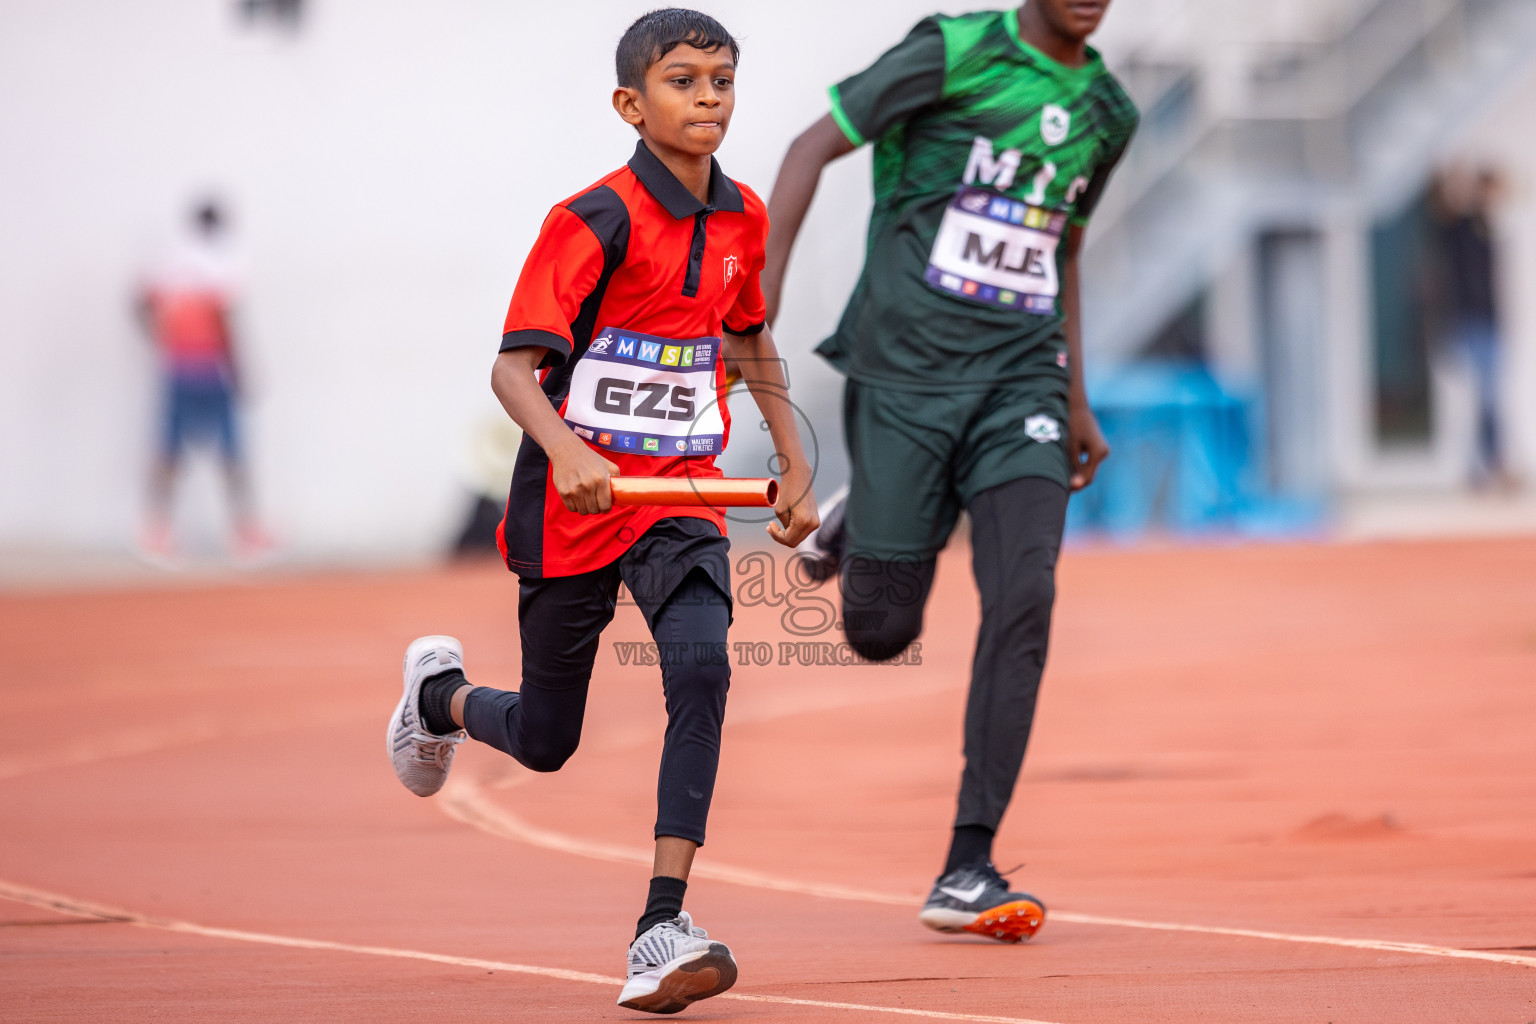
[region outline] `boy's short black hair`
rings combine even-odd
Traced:
[[[697,11],[680,8],[665,8],[650,12],[637,19],[626,31],[618,44],[615,57],[617,81],[620,86],[643,91],[648,68],[679,45],[690,45],[705,52],[729,46],[733,61],[739,60],[739,46],[729,32],[716,19]]]

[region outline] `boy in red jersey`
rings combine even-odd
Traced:
[[[628,979],[618,1003],[628,1008],[668,1014],[730,987],[737,973],[731,950],[695,927],[681,905],[694,852],[701,845],[716,772],[729,671],[726,642],[732,602],[723,515],[707,507],[612,507],[610,475],[719,478],[714,459],[727,442],[731,419],[723,401],[726,355],[738,364],[775,442],[784,478],[770,536],[793,548],[818,524],[810,477],[759,287],[768,224],[763,200],[725,176],[713,158],[732,117],[737,44],[717,21],[696,12],[667,8],[632,24],[618,46],[614,108],[641,136],[629,163],[551,210],[515,287],[492,385],[507,412],[525,431],[498,540],[508,566],[520,576],[519,619],[523,661],[522,687],[515,693],[473,686],[464,679],[461,647],[451,636],[420,637],[405,653],[403,696],[389,725],[389,752],[398,778],[417,795],[432,795],[444,784],[456,744],[467,735],[501,749],[534,771],[557,771],[577,747],[600,631],[611,621],[621,580],[643,612],[660,650],[668,719],[660,770],[653,879],[628,957]]]

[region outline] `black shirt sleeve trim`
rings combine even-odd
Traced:
[[[544,378],[542,387],[556,406],[566,396],[574,365],[586,352],[597,325],[597,316],[610,280],[626,258],[630,232],[629,212],[623,201],[614,190],[604,184],[566,203],[566,208],[579,217],[602,245],[604,256],[603,269],[591,292],[584,298],[571,325],[573,344],[556,368]]]
[[[519,348],[540,347],[548,350],[538,369],[560,365],[566,362],[572,351],[571,343],[561,335],[537,329],[524,329],[505,333],[500,344],[499,352],[508,352]]]
[[[566,207],[586,224],[603,247],[605,260],[604,269],[608,274],[621,263],[626,255],[630,224],[628,211],[620,197],[605,184],[567,202]]]
[[[727,332],[734,335],[741,336],[752,336],[760,333],[767,327],[766,322],[760,322],[741,329],[736,329],[728,324],[724,325]]]

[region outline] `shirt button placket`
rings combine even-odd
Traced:
[[[685,296],[692,297],[696,295],[700,286],[702,265],[707,235],[707,219],[716,210],[711,206],[706,206],[696,214],[688,265],[683,292]]]

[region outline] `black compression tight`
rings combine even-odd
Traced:
[[[1055,592],[1054,575],[1069,495],[1063,486],[1047,479],[1031,477],[1011,481],[979,493],[971,502],[973,570],[983,606],[965,718],[965,759],[955,824],[996,830],[1010,801],[1027,746],[1047,650]],[[855,557],[845,560],[841,580],[845,631],[850,644],[864,657],[883,661],[899,655],[921,632],[924,608],[933,582],[936,556],[874,560]]]
[[[557,772],[578,748],[599,633],[613,615],[613,599],[578,576],[543,581],[526,592],[520,608],[525,666],[521,689],[514,693],[479,686],[469,692],[464,708],[464,724],[470,736],[506,752],[531,771]],[[656,836],[675,836],[702,844],[717,770],[730,667],[725,656],[730,611],[725,597],[703,569],[690,572],[654,616],[652,632],[662,656],[662,679],[668,719],[659,774]]]

